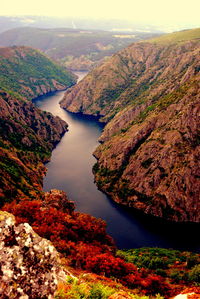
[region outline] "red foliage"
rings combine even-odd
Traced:
[[[149,294],[154,294],[161,293],[159,294],[169,295],[170,291],[170,285],[165,282],[164,278],[158,275],[152,274],[150,275],[149,275],[145,278],[141,280],[140,287],[141,285],[142,289],[145,289],[146,293]]]
[[[126,275],[131,272],[135,271],[136,269],[134,265],[126,262],[120,258],[116,257],[109,253],[101,253],[103,254],[95,255],[86,261],[86,269],[90,271],[94,272],[98,274],[101,274],[108,277],[113,276],[119,278],[120,278]]]
[[[95,218],[89,215],[71,211],[69,212],[58,209],[54,206],[45,204],[41,201],[25,201],[25,200],[18,203],[14,202],[4,206],[4,210],[13,213],[16,217],[17,223],[28,222],[39,235],[52,241],[57,250],[68,256],[70,261],[71,265],[77,268],[81,268],[89,271],[109,277],[115,277],[131,288],[140,288],[149,294],[161,293],[165,294],[169,291],[169,287],[165,282],[163,278],[157,275],[148,275],[148,272],[142,270],[138,272],[135,266],[131,263],[127,263],[121,258],[114,256],[115,250],[112,239],[106,233],[106,225],[104,221]]]
[[[130,288],[136,288],[141,285],[142,278],[140,273],[136,272],[138,273],[130,274],[124,277],[123,282]]]
[[[13,202],[13,203],[4,205],[4,210],[13,213],[16,217],[17,223],[28,222],[39,235],[46,238],[51,240],[54,243],[60,243],[59,246],[61,248],[66,246],[66,242],[71,241],[76,243],[82,241],[88,243],[92,242],[102,246],[106,246],[113,250],[114,248],[112,239],[106,233],[106,225],[104,221],[95,218],[89,215],[74,212],[71,214],[58,210],[53,207],[43,207],[42,202],[36,200],[34,201],[22,201],[18,203]]]

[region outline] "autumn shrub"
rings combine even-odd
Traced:
[[[130,274],[124,277],[123,280],[124,284],[128,287],[133,289],[134,288],[138,288],[141,284],[142,278],[140,274],[138,273],[134,273],[136,274]]]
[[[17,223],[28,222],[40,236],[49,239],[53,243],[57,250],[67,257],[68,264],[73,267],[85,270],[116,279],[130,288],[134,288],[142,290],[146,294],[153,294],[160,293],[164,295],[170,293],[170,288],[163,277],[153,274],[153,269],[161,270],[167,266],[169,262],[176,260],[176,253],[163,250],[158,250],[158,254],[154,249],[147,249],[127,251],[122,251],[121,255],[116,255],[116,250],[112,238],[106,234],[106,225],[104,221],[95,218],[89,215],[76,212],[72,209],[71,211],[65,211],[57,208],[49,203],[35,200],[31,201],[24,200],[18,203],[14,202],[10,204],[6,204],[3,209],[14,214],[16,218]],[[190,281],[199,282],[199,268],[193,268],[190,273]],[[73,285],[73,291],[77,290],[77,294],[83,292],[89,293],[81,286]],[[71,292],[71,287],[67,298],[88,298],[86,297],[76,297]],[[92,292],[97,295],[100,291],[97,287]],[[131,261],[136,261],[137,268]],[[171,258],[165,256],[166,252]],[[100,299],[105,297],[96,297]]]
[[[136,270],[135,266],[134,265],[130,263],[126,263],[125,261],[118,257],[116,257],[109,253],[103,253],[98,255],[91,257],[93,258],[88,259],[85,267],[87,270],[109,277],[113,276],[119,278],[123,277],[128,274],[131,273]]]
[[[147,292],[146,293],[151,295],[160,293],[160,294],[168,296],[171,294],[171,288],[169,284],[165,282],[164,278],[160,276],[154,274],[150,274],[152,275],[148,275],[145,279],[142,280],[140,285],[142,289],[143,289]]]
[[[42,201],[33,200],[35,201],[22,201],[18,203],[14,202],[10,204],[6,204],[3,209],[14,214],[18,223],[28,222],[39,235],[52,241],[56,248],[61,252],[70,255],[77,252],[77,247],[81,252],[84,243],[90,246],[86,246],[88,251],[91,244],[101,249],[97,252],[106,251],[113,252],[115,248],[111,237],[106,234],[106,226],[105,222],[89,215],[76,212],[68,213],[50,206],[47,207],[43,205]],[[78,246],[74,246],[78,244]]]

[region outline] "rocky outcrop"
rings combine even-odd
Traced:
[[[66,193],[63,191],[55,189],[53,189],[49,192],[45,192],[43,202],[43,206],[48,208],[51,207],[56,209],[60,211],[66,212],[70,214],[75,210],[75,205],[73,201],[70,201],[67,197]]]
[[[182,98],[179,98],[178,103],[173,103],[161,111],[158,105],[143,121],[139,121],[125,128],[110,138],[97,148],[94,154],[98,160],[98,163],[94,169],[97,184],[117,202],[142,210],[147,213],[177,221],[200,221],[200,203],[199,199],[200,189],[199,177],[200,179],[200,169],[199,160],[200,156],[199,135],[200,117],[199,77],[196,77]]]
[[[9,213],[0,211],[0,298],[31,298],[54,298],[54,294],[57,288],[58,281],[65,278],[65,273],[60,265],[59,254],[51,243],[51,242],[38,236],[32,229],[30,225],[26,223],[18,225],[15,225],[15,217]]]
[[[200,221],[200,203],[199,199],[200,189],[200,145],[199,141],[200,109],[199,61],[200,47],[200,29],[195,29],[170,35],[147,42],[136,43],[116,54],[102,65],[91,72],[76,86],[67,91],[61,105],[65,109],[75,112],[82,112],[88,114],[101,115],[101,121],[109,121],[100,139],[101,144],[97,149],[94,154],[98,161],[94,167],[95,179],[99,188],[108,194],[117,202],[141,210],[146,213],[176,221]]]
[[[22,101],[11,96],[7,93],[2,91],[0,94],[0,172],[1,179],[0,184],[0,205],[3,205],[5,201],[9,201],[15,199],[19,199],[32,197],[36,198],[41,195],[43,177],[46,171],[43,163],[47,161],[50,157],[51,151],[55,145],[59,142],[62,136],[67,130],[67,124],[58,117],[54,117],[49,113],[41,111],[30,102]]]

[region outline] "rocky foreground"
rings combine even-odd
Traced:
[[[0,288],[0,298],[54,298],[54,294],[57,288],[58,280],[65,279],[66,274],[60,265],[59,255],[52,244],[47,240],[42,238],[35,233],[29,224],[26,223],[18,225],[15,224],[15,218],[13,215],[6,212],[0,211],[0,267],[1,271]]]

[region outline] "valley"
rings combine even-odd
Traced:
[[[199,144],[199,102],[199,47],[200,29],[192,30],[174,33],[148,41],[135,43],[114,55],[103,64],[92,71],[75,87],[67,90],[64,98],[61,103],[61,107],[69,111],[99,116],[101,122],[108,122],[99,140],[101,144],[94,152],[97,162],[93,169],[97,186],[118,203],[141,210],[146,214],[150,214],[174,221],[199,222],[200,203],[199,162],[200,149]]]
[[[199,233],[199,160],[200,153],[199,136],[200,115],[199,82],[199,29],[192,29],[134,43],[114,54],[86,75],[81,73],[74,74],[39,51],[22,45],[0,48],[0,205],[0,297],[5,298],[61,298],[144,299],[173,298],[176,294],[192,292],[198,298],[200,292],[199,281],[200,250],[198,237]],[[104,51],[108,50],[106,45],[98,43],[98,49]],[[58,32],[61,39],[64,33]],[[120,32],[119,39],[124,40]]]
[[[77,211],[89,214],[106,221],[107,225],[107,231],[114,239],[119,249],[120,248],[157,247],[163,247],[200,252],[199,243],[195,236],[197,235],[200,227],[198,224],[178,224],[165,221],[162,219],[157,219],[143,215],[135,210],[129,210],[112,202],[107,196],[98,190],[94,182],[92,168],[96,161],[92,155],[95,149],[98,145],[98,139],[102,132],[104,126],[92,117],[67,112],[60,108],[59,103],[66,91],[62,91],[55,94],[33,100],[38,108],[52,113],[53,115],[58,116],[63,120],[68,123],[68,131],[53,151],[51,161],[46,164],[47,169],[47,173],[44,179],[44,191],[49,191],[52,189],[64,190],[72,201],[74,201]],[[79,74],[83,78],[84,74]]]
[[[127,46],[133,42],[155,36],[155,33],[147,32],[134,32],[128,33],[124,32],[96,30],[86,30],[67,28],[43,28],[21,27],[22,28],[17,28],[6,31],[0,34],[0,46],[24,45],[42,50],[44,53],[64,66],[68,69],[78,71],[88,71],[101,63],[114,53]]]

